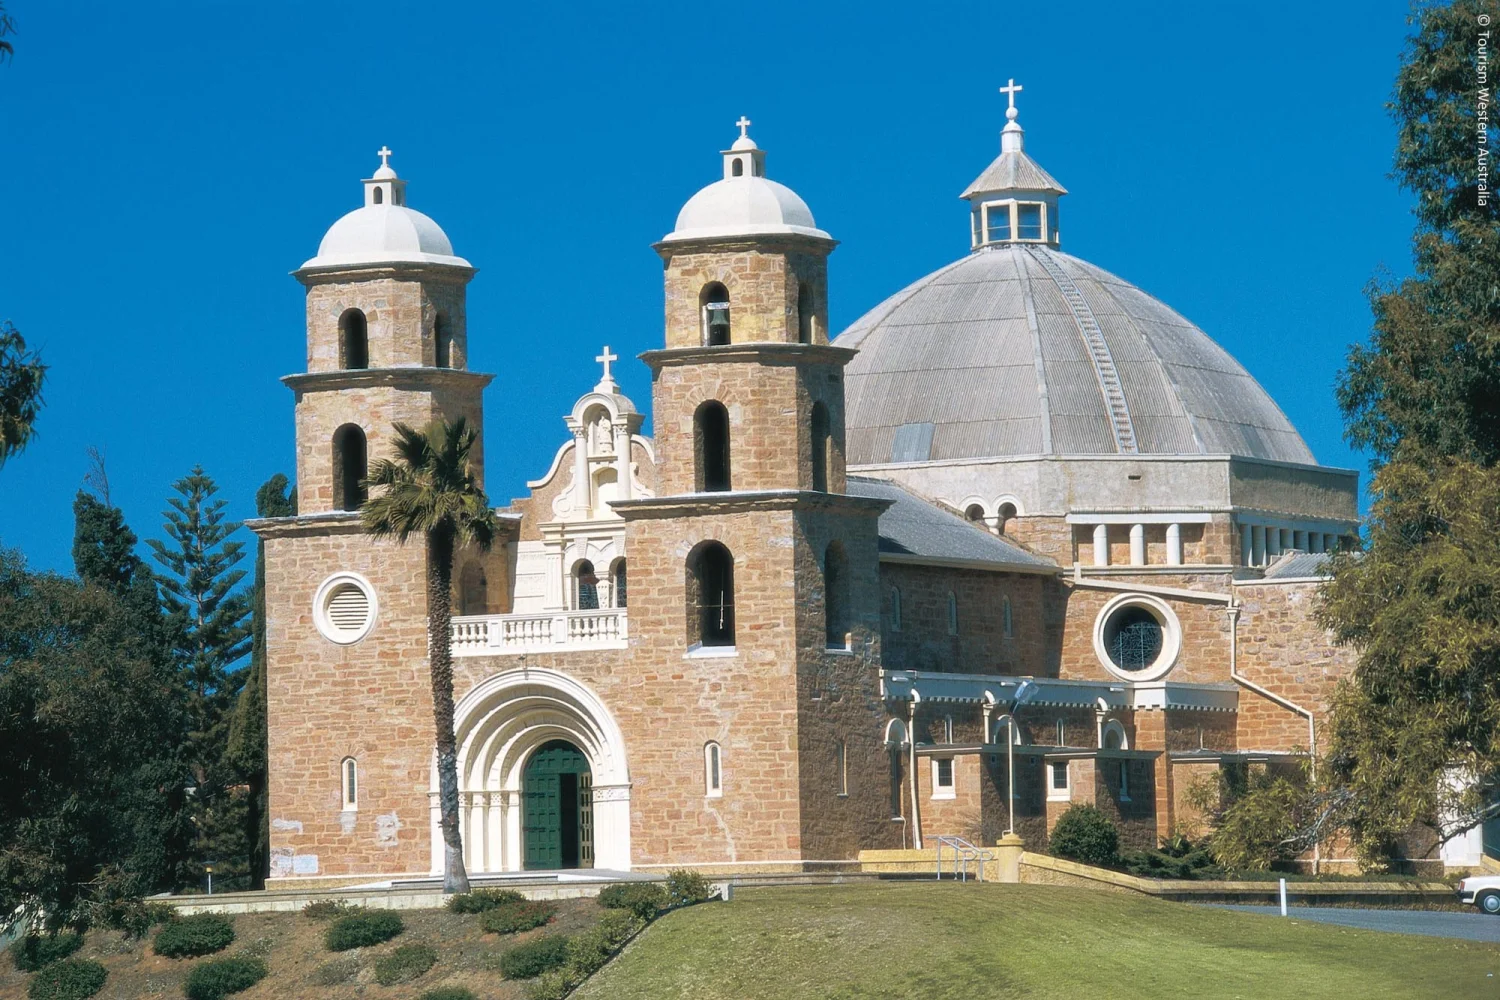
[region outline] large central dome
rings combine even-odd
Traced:
[[[1312,465],[1316,461],[1291,423],[1251,375],[1219,345],[1174,310],[1114,275],[1058,250],[1057,199],[1066,192],[1025,153],[1013,107],[1002,140],[1002,154],[961,196],[971,202],[972,253],[901,290],[854,323],[835,343],[860,351],[846,369],[847,460],[851,466],[1013,456],[1156,455],[1229,455]]]
[[[1314,465],[1313,456],[1293,426],[1254,378],[1217,343],[1169,307],[1107,271],[1047,247],[1015,245],[982,249],[919,280],[867,313],[837,339],[836,345],[860,350],[847,369],[847,452],[850,465],[1022,455],[1083,455],[1117,453],[1234,455]]]

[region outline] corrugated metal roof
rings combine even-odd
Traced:
[[[878,518],[879,552],[950,562],[988,563],[999,569],[1010,567],[1020,570],[1054,569],[1055,564],[977,526],[958,515],[934,504],[890,481],[849,475],[847,489],[849,495],[893,501]]]
[[[967,198],[974,194],[1010,190],[1035,191],[1050,191],[1066,195],[1066,190],[1034,160],[1022,150],[1014,150],[1001,153],[971,185],[959,197]]]
[[[1325,578],[1329,576],[1328,564],[1331,558],[1331,554],[1323,553],[1291,552],[1283,556],[1265,570],[1264,579],[1288,579]]]
[[[1087,455],[1119,453],[1114,423],[1076,311],[1057,282],[1072,283],[1093,317],[1115,366],[1140,454],[1224,454],[1308,464],[1316,461],[1292,424],[1250,374],[1218,344],[1169,307],[1113,275],[1079,259],[1037,244],[981,249],[898,292],[848,328],[835,343],[860,350],[847,369],[847,447],[851,466],[913,460],[893,456],[897,428],[912,424],[934,424],[929,461],[1018,455]]]

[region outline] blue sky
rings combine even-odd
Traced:
[[[304,367],[303,290],[287,273],[313,255],[327,226],[360,203],[360,185],[389,143],[412,205],[434,217],[480,272],[469,288],[470,367],[497,374],[486,398],[488,489],[501,504],[544,471],[566,432],[560,418],[597,377],[593,356],[610,343],[625,390],[644,410],[650,399],[647,371],[633,356],[662,344],[660,262],[651,250],[692,192],[715,179],[741,113],[768,154],[768,175],[795,188],[841,245],[830,262],[830,325],[838,331],[895,290],[967,252],[967,214],[957,195],[997,153],[1005,103],[995,88],[1014,76],[1029,151],[1065,185],[1063,249],[1120,275],[1181,311],[1237,356],[1282,406],[1323,464],[1364,468],[1344,444],[1331,389],[1348,345],[1368,335],[1364,285],[1377,273],[1409,270],[1410,198],[1388,179],[1395,131],[1384,110],[1406,32],[1406,3],[910,4],[878,3],[627,4],[94,2],[7,0],[18,29],[14,63],[0,68],[1,319],[12,319],[53,366],[38,441],[0,470],[0,543],[21,548],[36,566],[71,570],[71,499],[87,469],[86,447],[106,452],[114,498],[139,536],[158,535],[169,484],[199,462],[218,480],[235,516],[252,516],[254,489],[275,471],[293,472],[292,395],[276,379]]]

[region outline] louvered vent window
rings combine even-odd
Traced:
[[[317,626],[326,638],[336,643],[347,644],[357,642],[367,634],[372,626],[376,611],[373,594],[366,583],[352,574],[339,574],[324,583],[319,592],[316,619]]]

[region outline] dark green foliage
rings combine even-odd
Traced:
[[[192,836],[183,789],[187,777],[179,753],[187,727],[178,677],[160,645],[143,632],[140,610],[106,587],[28,571],[20,554],[0,548],[0,925],[25,902],[46,913],[52,927],[88,923],[100,909],[172,887]]]
[[[543,901],[524,900],[523,902],[504,904],[484,913],[481,919],[481,926],[487,932],[501,934],[516,933],[542,926],[550,921],[556,909],[553,904]]]
[[[1216,862],[1230,872],[1269,871],[1277,862],[1290,861],[1308,845],[1303,832],[1312,825],[1317,802],[1300,771],[1259,766],[1248,768],[1226,768],[1189,788],[1188,797],[1215,828],[1209,847]]]
[[[668,892],[661,884],[647,882],[613,884],[604,888],[598,896],[599,905],[608,909],[626,910],[645,920],[650,920],[662,909],[668,905]]]
[[[636,934],[646,925],[647,921],[628,909],[622,908],[610,911],[590,930],[569,939],[567,962],[561,967],[543,973],[527,985],[527,997],[531,1000],[560,1000],[600,968]]]
[[[0,323],[0,468],[9,457],[22,451],[35,435],[35,423],[43,403],[42,394],[47,368],[41,361],[39,353],[28,350],[23,336],[10,322]],[[0,37],[5,34],[10,22],[0,6]],[[10,44],[0,39],[0,58],[9,53]]]
[[[508,979],[532,979],[550,970],[559,968],[568,961],[569,939],[566,935],[547,935],[516,946],[502,954],[500,961],[501,972]]]
[[[338,918],[329,928],[325,936],[325,943],[329,951],[342,951],[379,944],[391,939],[404,932],[404,924],[400,916],[393,911],[371,909]]]
[[[330,920],[353,913],[363,912],[363,908],[346,900],[316,900],[305,904],[301,911],[303,916],[316,920]]]
[[[323,986],[331,986],[351,981],[356,978],[362,966],[361,960],[357,957],[341,958],[319,965],[307,978],[310,984]]]
[[[419,1000],[479,1000],[471,990],[464,987],[446,986],[428,990],[420,995]]]
[[[179,916],[177,910],[169,904],[159,903],[148,903],[139,898],[120,898],[95,907],[93,914],[93,924],[123,931],[128,938],[137,939],[143,937],[153,927],[177,920]]]
[[[197,965],[189,973],[184,984],[184,991],[188,1000],[220,1000],[229,995],[249,989],[266,976],[267,968],[261,959],[249,956],[238,955],[219,959]]]
[[[234,941],[235,935],[232,923],[221,915],[205,913],[188,916],[166,924],[157,934],[153,942],[153,950],[156,954],[173,958],[197,957],[221,951]]]
[[[501,889],[482,889],[451,896],[447,902],[447,907],[452,913],[465,914],[482,913],[503,906],[518,904],[525,901],[525,897],[515,890]]]
[[[714,889],[711,883],[700,873],[686,869],[676,869],[668,873],[666,889],[669,897],[669,904],[673,907],[692,904],[705,901],[712,897]]]
[[[50,964],[33,975],[28,985],[29,1000],[83,1000],[96,994],[103,988],[107,978],[107,970],[100,962],[84,959],[68,959]]]
[[[398,947],[392,952],[378,959],[375,964],[375,978],[380,985],[388,986],[411,982],[424,974],[437,963],[438,953],[428,944],[416,943]]]
[[[33,972],[47,965],[68,957],[81,947],[83,940],[81,934],[70,932],[62,932],[52,935],[29,934],[11,945],[10,949],[13,962],[17,970],[24,972]]]
[[[1048,840],[1049,852],[1055,856],[1072,859],[1089,865],[1112,866],[1118,861],[1118,832],[1108,817],[1096,807],[1089,805],[1072,805],[1058,820]]]
[[[1120,862],[1126,871],[1139,877],[1165,879],[1222,879],[1225,874],[1224,869],[1217,863],[1208,847],[1201,844],[1195,845],[1182,836],[1175,836],[1166,841],[1159,849],[1147,849],[1122,852]]]

